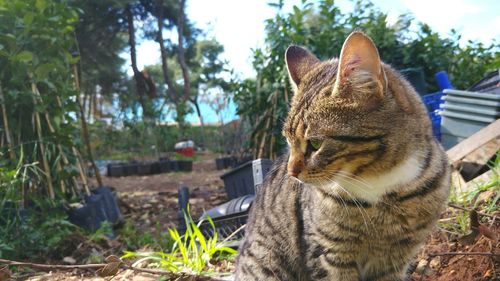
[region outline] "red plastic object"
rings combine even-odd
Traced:
[[[189,140],[190,141],[185,141],[177,143],[175,146],[175,151],[180,154],[187,157],[192,157],[194,154],[194,142]]]
[[[188,147],[184,148],[176,149],[176,152],[184,156],[189,157],[193,157],[194,155],[194,148],[192,147]]]

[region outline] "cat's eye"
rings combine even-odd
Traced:
[[[323,140],[317,139],[312,139],[308,140],[308,141],[311,147],[314,151],[318,150],[321,146],[323,142]]]

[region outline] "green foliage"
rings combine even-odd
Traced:
[[[113,229],[111,223],[104,221],[96,231],[88,234],[88,238],[92,241],[98,243],[105,241],[110,237],[113,235]]]
[[[246,80],[236,89],[235,100],[238,106],[238,114],[253,123],[252,146],[258,157],[274,157],[286,146],[280,134],[283,119],[285,118],[292,95],[283,58],[286,48],[293,43],[306,47],[321,59],[325,60],[339,55],[343,42],[350,32],[356,29],[361,29],[371,37],[377,46],[382,60],[398,69],[421,67],[424,71],[428,93],[438,90],[433,75],[440,70],[447,70],[455,87],[462,89],[467,88],[480,79],[486,71],[500,66],[500,43],[494,41],[489,47],[477,42],[468,42],[463,46],[459,45],[460,35],[452,29],[450,38],[443,38],[424,24],[418,24],[417,32],[409,28],[413,21],[410,15],[401,15],[395,24],[389,25],[387,21],[387,14],[379,10],[368,0],[359,0],[354,3],[354,9],[348,12],[340,10],[333,0],[304,1],[301,7],[295,6],[290,13],[283,13],[283,0],[270,5],[277,8],[276,17],[266,20],[266,46],[254,50],[253,66],[258,74],[255,80]],[[260,146],[264,142],[267,146]]]
[[[202,128],[198,126],[191,126],[186,129],[182,136],[179,129],[176,125],[164,125],[150,126],[144,122],[136,121],[124,121],[124,128],[118,129],[101,122],[97,122],[90,125],[92,145],[94,150],[100,159],[129,160],[139,155],[156,157],[165,153],[174,151],[174,145],[181,139],[192,139],[196,145],[200,145],[204,136],[205,148],[211,151],[218,152],[223,152],[219,144],[225,139],[230,139],[234,129],[226,128],[222,128],[223,135],[220,134],[221,130],[220,126],[205,126],[202,135]]]
[[[62,1],[28,0],[30,1],[0,1],[0,66],[0,104],[2,112],[0,119],[0,138],[7,141],[7,145],[0,147],[0,160],[6,169],[20,171],[13,176],[14,183],[4,186],[11,191],[0,190],[0,200],[8,199],[17,200],[11,194],[26,194],[20,190],[30,183],[30,194],[46,195],[49,183],[55,187],[55,198],[62,199],[71,188],[63,188],[63,184],[67,187],[75,186],[71,179],[76,175],[75,157],[70,148],[74,146],[74,137],[77,132],[74,112],[77,107],[75,101],[75,94],[70,65],[78,62],[78,57],[73,57],[72,52],[74,45],[74,26],[78,19],[77,12]],[[43,166],[45,160],[48,167]]]
[[[62,258],[62,253],[56,250],[65,244],[65,240],[70,234],[79,233],[79,228],[67,221],[65,213],[61,209],[48,208],[37,210],[26,210],[22,212],[14,208],[5,208],[1,206],[2,216],[0,220],[0,257],[8,259],[26,259],[35,260],[42,257]],[[40,217],[40,213],[45,214]]]
[[[128,258],[137,257],[152,261],[156,266],[161,267],[173,272],[185,272],[206,275],[210,275],[213,270],[209,265],[217,258],[229,258],[237,254],[234,249],[224,246],[223,242],[218,242],[218,233],[216,232],[214,223],[209,217],[208,220],[213,230],[214,236],[205,238],[200,229],[200,226],[203,221],[198,222],[198,224],[194,222],[190,215],[186,214],[185,217],[187,228],[185,234],[181,236],[176,229],[169,229],[169,235],[174,242],[169,252],[136,252],[126,251],[122,258]]]
[[[488,164],[491,171],[490,176],[484,180],[475,180],[471,183],[468,183],[469,187],[464,190],[459,186],[452,186],[449,197],[449,202],[457,205],[475,209],[487,214],[493,214],[499,211],[500,193],[500,150],[496,155],[496,156],[494,161]],[[439,223],[439,226],[449,232],[462,235],[467,233],[470,229],[469,222],[469,213],[461,211],[454,210],[452,216],[453,220],[448,220]],[[495,195],[489,198],[485,201],[478,200],[478,196],[485,192],[491,192]]]
[[[154,249],[161,249],[163,245],[171,245],[169,237],[161,234],[158,228],[157,233],[159,235],[154,235],[149,232],[142,231],[135,226],[131,221],[126,221],[122,227],[118,230],[117,234],[120,236],[124,243],[126,248],[133,250],[137,250],[143,247],[146,247]]]

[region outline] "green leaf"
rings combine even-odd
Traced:
[[[36,0],[36,4],[35,5],[38,10],[41,11],[45,10],[45,9],[47,6],[47,4],[45,0]]]
[[[29,26],[31,25],[34,19],[34,14],[30,12],[29,12],[25,14],[23,18],[24,25]]]
[[[50,72],[54,70],[54,65],[50,63],[46,63],[38,66],[35,70],[35,78],[39,80],[43,80],[47,79]]]
[[[16,59],[23,62],[29,62],[33,60],[33,53],[32,53],[28,51],[23,51],[21,52],[15,56]]]

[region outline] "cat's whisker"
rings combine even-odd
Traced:
[[[335,176],[343,177],[344,180],[353,180],[365,186],[370,189],[373,189],[373,186],[372,186],[367,182],[358,176],[347,174],[348,173],[344,171],[340,171],[337,173],[335,173]],[[397,210],[400,211],[401,209],[400,207],[394,204],[392,204],[384,200],[379,201],[379,202]],[[362,187],[358,185],[356,185],[354,186],[360,187]]]
[[[370,228],[369,226],[374,227],[370,217],[366,211],[364,209],[358,200],[349,192],[341,186],[339,185],[340,188],[350,197],[351,197],[356,205],[357,209],[359,210],[364,222],[365,227],[368,229]],[[367,218],[369,222],[369,224],[368,226]]]
[[[355,181],[360,184],[368,188],[369,189],[373,189],[373,186],[372,186],[367,182],[359,177],[352,175],[346,173],[348,172],[342,171],[337,172],[339,173],[335,173],[335,176],[343,177],[342,178],[347,181],[351,181],[350,183],[357,187],[359,187],[361,188],[362,186],[352,183],[352,181]],[[382,203],[398,210],[401,210],[401,208],[393,204],[387,202],[383,200],[379,201]]]
[[[333,189],[329,189],[329,192],[333,193],[334,196],[340,199],[341,204],[342,202],[343,207],[348,215],[349,217],[350,215],[350,211],[348,206],[344,199]],[[319,181],[318,184],[319,185],[324,189],[328,189],[326,188],[332,183],[318,178],[314,178],[317,179]]]
[[[370,217],[366,211],[362,206],[362,205],[357,198],[356,198],[347,190],[337,183],[337,186],[340,188],[352,199],[360,213],[363,219],[365,225],[369,230],[369,225],[372,227],[373,227],[373,222],[372,222]],[[327,179],[329,182],[330,185],[332,183],[330,182],[335,182],[333,176],[332,176]],[[369,222],[369,224],[368,226],[367,218]],[[338,197],[342,199],[342,197],[340,196]]]
[[[333,195],[340,199],[341,202],[348,216],[351,216],[349,208],[347,205],[347,204],[340,194],[334,190],[331,190],[331,192],[335,194]],[[323,187],[325,187],[329,185],[329,183],[325,181],[323,185]]]
[[[356,198],[339,184],[335,181],[333,176],[330,176],[325,179],[317,177],[313,177],[310,179],[317,180],[318,180],[320,185],[325,189],[328,189],[329,186],[334,182],[352,199],[360,213],[364,221],[365,226],[368,228],[367,217],[370,222],[370,225],[373,226],[373,223],[372,223],[370,218],[366,212],[362,207],[362,205],[357,198]],[[336,194],[334,194],[334,195],[341,200],[342,203],[346,211],[350,216],[349,208],[346,203],[342,196],[341,196],[333,189],[329,189],[329,191]]]
[[[358,182],[369,189],[373,189],[374,188],[373,185],[359,176],[349,173],[345,171],[339,171],[335,174],[338,175],[349,178]]]

